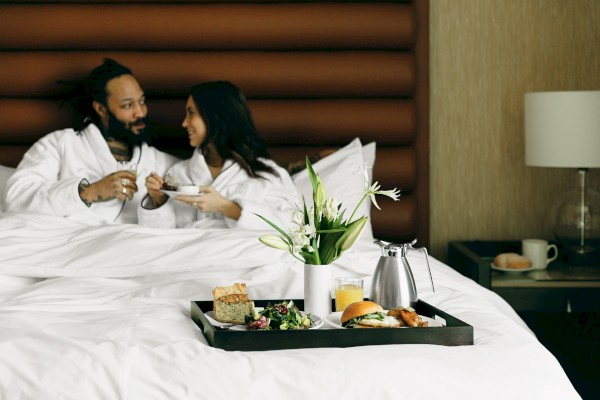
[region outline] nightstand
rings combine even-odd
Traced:
[[[559,250],[559,258],[549,264],[548,269],[517,273],[508,273],[492,270],[491,265],[495,256],[500,253],[509,252],[521,253],[521,242],[465,241],[449,242],[448,253],[448,264],[459,272],[500,295],[518,312],[540,311],[561,312],[571,312],[600,311],[600,266],[578,266],[570,265],[561,259]]]
[[[462,274],[497,293],[513,307],[536,335],[541,343],[554,354],[583,398],[596,398],[599,388],[597,372],[600,366],[600,266],[576,266],[567,264],[559,246],[559,258],[549,264],[546,270],[509,274],[491,269],[491,264],[497,254],[507,252],[521,253],[521,241],[505,242],[479,241],[457,241],[448,243],[448,264]]]

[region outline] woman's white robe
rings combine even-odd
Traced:
[[[173,166],[169,172],[180,185],[189,184],[201,186],[211,186],[223,196],[239,205],[242,209],[240,218],[236,221],[218,213],[207,213],[196,210],[189,205],[171,198],[161,207],[152,210],[139,206],[139,224],[153,227],[168,228],[194,227],[199,228],[220,228],[225,227],[258,230],[273,230],[270,226],[255,214],[262,215],[281,227],[288,227],[291,222],[291,210],[297,200],[297,192],[288,172],[271,160],[260,159],[265,163],[275,169],[279,176],[268,173],[259,173],[264,178],[252,178],[234,160],[226,160],[220,174],[213,180],[212,176],[203,155],[195,150],[191,158],[180,162]]]
[[[104,137],[95,125],[91,124],[79,133],[71,129],[67,129],[53,132],[38,140],[26,153],[6,186],[5,207],[7,211],[26,211],[63,216],[70,219],[90,224],[137,223],[137,206],[146,194],[145,178],[152,171],[162,175],[179,159],[145,144],[134,148],[132,162],[137,163],[137,184],[138,190],[131,201],[112,200],[92,203],[89,207],[80,199],[78,189],[80,183],[84,178],[93,183],[118,170],[118,163],[112,154]]]

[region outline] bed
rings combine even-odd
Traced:
[[[409,257],[420,299],[474,327],[474,345],[456,346],[409,344],[260,351],[228,351],[212,347],[189,316],[191,300],[211,301],[214,287],[246,282],[251,299],[303,299],[303,265],[284,252],[264,246],[257,238],[262,232],[227,229],[189,229],[163,230],[127,224],[123,225],[92,226],[58,217],[31,213],[3,213],[0,222],[0,391],[4,398],[143,399],[202,398],[262,398],[266,395],[284,398],[513,398],[579,398],[556,359],[547,351],[504,300],[435,259],[429,258],[436,291],[432,291],[423,254],[411,253]],[[371,279],[381,251],[366,231],[356,244],[331,266],[333,276],[362,276],[368,298]],[[336,166],[362,155],[363,149],[356,141],[314,164],[326,183],[340,177],[340,171],[329,171],[318,163],[328,162]],[[301,171],[294,176],[300,192],[304,180]]]
[[[420,299],[473,326],[474,345],[454,346],[410,344],[257,351],[226,351],[210,346],[199,327],[191,320],[190,301],[211,300],[213,287],[245,282],[252,299],[303,299],[303,265],[284,252],[264,246],[257,239],[263,232],[188,229],[162,230],[135,225],[88,225],[49,215],[3,212],[0,216],[0,395],[2,399],[79,399],[314,398],[540,398],[580,398],[557,362],[504,300],[432,257],[430,263],[436,291],[432,291],[423,255],[409,255]],[[253,114],[276,159],[286,166],[328,148],[334,152],[313,164],[330,191],[350,204],[363,190],[362,176],[354,173],[364,161],[374,166],[371,177],[385,188],[399,187],[402,195],[398,202],[380,200],[382,210],[368,209],[369,225],[358,242],[331,266],[333,276],[358,276],[365,279],[366,297],[380,251],[373,238],[400,242],[418,238],[417,246],[427,246],[429,229],[428,136],[427,1],[351,2],[162,2],[13,2],[0,7],[0,190],[27,148],[43,134],[68,124],[68,116],[58,109],[54,82],[69,75],[81,75],[108,55],[131,67],[149,96],[156,135],[155,145],[184,158],[189,152],[179,129],[187,89],[202,80],[230,79],[247,93]],[[308,191],[306,171],[293,171],[293,178],[300,194]],[[105,21],[111,21],[116,36],[106,35]],[[129,18],[137,18],[145,23],[130,25]]]

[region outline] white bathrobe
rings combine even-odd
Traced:
[[[81,133],[68,129],[53,132],[38,140],[26,153],[6,186],[5,207],[7,211],[28,211],[61,216],[90,224],[137,223],[137,207],[146,194],[145,178],[152,170],[163,175],[178,159],[145,144],[134,148],[132,162],[137,163],[137,182],[138,190],[131,201],[122,201],[115,199],[109,201],[92,203],[89,207],[79,197],[78,187],[83,178],[93,183],[118,170],[118,165],[99,129],[91,123]]]
[[[236,221],[218,213],[207,213],[199,211],[184,203],[171,198],[163,205],[156,209],[152,210],[139,206],[139,222],[143,225],[160,228],[180,228],[184,227],[207,228],[221,228],[225,227],[268,231],[273,229],[255,214],[262,215],[286,230],[291,223],[291,211],[297,199],[297,192],[288,172],[271,160],[261,159],[264,163],[274,168],[280,176],[275,176],[269,173],[260,173],[264,178],[252,178],[234,161],[229,159],[225,161],[222,171],[214,180],[203,155],[195,150],[192,157],[173,166],[169,171],[179,185],[189,184],[201,186],[211,186],[223,196],[239,205],[242,209],[240,218]]]

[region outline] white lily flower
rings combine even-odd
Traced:
[[[400,196],[400,190],[398,190],[395,188],[391,190],[378,190],[376,194],[384,195],[391,198],[395,201],[398,201],[398,199]]]
[[[315,237],[316,233],[316,229],[314,225],[308,224],[310,225],[303,225],[303,227],[302,229],[305,236],[309,239],[311,239]]]
[[[339,205],[337,201],[334,197],[330,197],[326,200],[325,205],[323,211],[324,215],[328,220],[332,221],[336,219],[338,215],[339,207],[338,208]]]
[[[380,190],[380,186],[378,182],[374,182],[371,186],[366,193],[370,198],[373,204],[377,209],[381,210],[376,200],[375,195],[384,195],[391,198],[395,201],[397,201],[400,195],[400,191],[395,188],[391,190]]]
[[[292,222],[297,225],[299,225],[303,224],[304,220],[304,215],[302,211],[300,209],[296,208],[292,210]]]
[[[354,220],[354,215],[359,210],[362,203],[369,197],[373,204],[380,209],[375,196],[379,194],[389,197],[396,201],[400,195],[400,191],[395,188],[391,190],[382,190],[378,182],[369,185],[369,167],[366,163],[357,170],[363,175],[365,184],[365,193],[348,219],[338,221],[340,205],[334,197],[327,197],[324,185],[307,158],[306,161],[307,169],[313,190],[312,208],[305,210],[304,200],[301,208],[293,204],[291,219],[293,226],[287,234],[270,221],[257,214],[261,218],[279,232],[283,236],[273,235],[266,235],[260,238],[261,242],[268,246],[289,251],[294,258],[305,263],[326,265],[331,263],[340,257],[342,253],[350,248],[360,236],[369,217],[364,216]],[[328,221],[326,230],[321,224],[322,218],[326,218]],[[337,238],[333,244],[331,238]],[[343,232],[342,237],[339,236],[339,232]],[[314,248],[311,244],[316,244]]]
[[[299,230],[291,230],[290,233],[290,237],[292,241],[294,251],[299,252],[304,247],[305,247],[308,242],[308,238],[306,237],[301,229],[297,229]]]
[[[289,244],[279,236],[274,234],[268,234],[260,237],[259,240],[264,244],[270,247],[282,250],[289,250]]]

